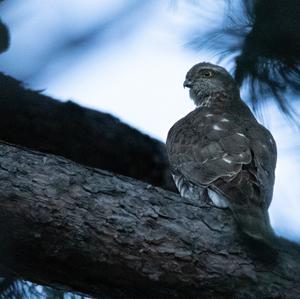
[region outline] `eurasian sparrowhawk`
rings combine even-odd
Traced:
[[[196,109],[174,124],[168,133],[167,144],[167,150],[175,182],[181,196],[197,200],[208,200],[217,207],[225,208],[229,207],[243,232],[252,238],[263,241],[274,235],[269,223],[268,208],[272,199],[277,152],[275,142],[270,132],[257,122],[251,111],[241,99],[238,85],[227,71],[222,67],[208,63],[199,63],[192,67],[187,73],[184,87],[190,88],[190,96],[196,105]]]

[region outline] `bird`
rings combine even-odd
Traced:
[[[244,101],[240,97],[239,86],[230,74],[223,67],[206,62],[202,62],[195,65],[188,71],[183,86],[189,88],[189,94],[194,103],[196,108],[174,124],[169,131],[166,142],[166,147],[174,182],[181,196],[193,200],[207,201],[214,206],[224,209],[230,209],[237,224],[242,233],[251,239],[268,244],[274,239],[274,233],[270,224],[268,209],[272,200],[277,156],[276,143],[270,131],[260,124]]]

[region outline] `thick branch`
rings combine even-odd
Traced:
[[[300,252],[296,245],[286,243],[289,248],[280,252],[275,263],[271,264],[261,261],[244,245],[236,229],[230,212],[181,198],[177,195],[129,178],[115,175],[104,171],[84,167],[62,158],[22,149],[2,143],[0,148],[0,243],[1,269],[18,278],[22,278],[42,284],[61,285],[95,296],[106,294],[114,298],[228,298],[300,298]]]
[[[20,82],[13,78],[0,73],[0,139],[10,143],[16,144],[42,152],[60,155],[79,163],[91,167],[100,168],[132,177],[169,190],[174,191],[175,187],[171,178],[165,147],[163,143],[148,136],[131,127],[109,114],[86,108],[69,101],[64,103],[35,91],[27,89]],[[1,22],[0,24],[0,36],[1,34]]]

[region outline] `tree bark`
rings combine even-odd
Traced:
[[[279,239],[280,244],[276,258],[271,262],[258,256],[239,235],[230,211],[216,208],[209,204],[184,199],[175,194],[124,176],[115,175],[109,172],[85,167],[60,157],[32,151],[4,143],[0,143],[0,273],[42,284],[60,286],[97,297],[106,296],[113,298],[300,298],[300,251],[298,245]]]

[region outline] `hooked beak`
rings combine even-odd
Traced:
[[[185,87],[190,88],[194,85],[193,84],[191,80],[187,79],[186,79],[183,84],[184,89]]]

